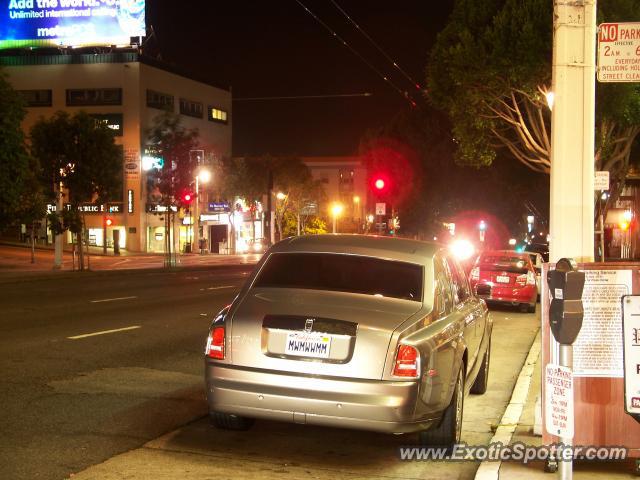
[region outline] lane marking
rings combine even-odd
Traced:
[[[127,331],[141,328],[141,326],[129,326],[131,327],[126,327],[118,329],[109,330],[79,335],[75,336],[67,337],[67,339],[75,340],[95,336]]]
[[[139,298],[136,296],[129,296],[125,297],[120,297],[107,299],[93,300],[89,301],[92,303],[98,303],[105,302],[116,301],[132,299]]]
[[[518,377],[509,403],[506,408],[498,427],[490,441],[491,444],[500,442],[504,445],[509,445],[517,427],[525,405],[529,391],[531,381],[541,348],[541,332],[539,328],[537,334],[530,348],[529,352]],[[475,480],[498,480],[502,461],[491,461],[485,460],[480,464],[475,476]]]
[[[229,288],[235,288],[235,286],[218,286],[216,287],[208,287],[207,290],[215,290]]]

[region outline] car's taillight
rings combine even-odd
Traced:
[[[209,334],[205,351],[205,355],[211,358],[218,359],[225,359],[225,328],[219,326],[212,328]]]
[[[393,372],[393,376],[406,377],[417,377],[419,374],[419,352],[415,347],[408,345],[399,345],[398,347],[395,364]]]
[[[480,273],[479,267],[474,267],[471,271],[470,275],[470,279],[476,281],[480,280],[479,279]]]
[[[529,271],[527,275],[527,282],[526,280],[527,285],[536,285],[536,276],[534,272],[533,271]]]
[[[527,275],[523,274],[516,276],[516,283],[521,286],[524,286],[526,283],[527,279]]]

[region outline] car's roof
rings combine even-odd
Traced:
[[[528,258],[528,252],[520,252],[513,250],[489,250],[481,252],[480,257],[489,256],[507,255],[520,258]]]
[[[270,251],[271,253],[282,252],[319,252],[363,255],[422,264],[428,263],[438,251],[445,249],[441,244],[401,238],[370,235],[323,234],[321,235],[307,235],[291,237],[275,244]]]

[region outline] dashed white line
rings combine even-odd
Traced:
[[[129,326],[131,327],[126,327],[118,329],[109,330],[79,335],[75,336],[67,337],[68,339],[75,340],[95,336],[108,334],[132,330],[141,328],[141,326]]]
[[[229,288],[236,288],[233,286],[217,286],[215,287],[208,287],[207,290],[215,290]]]
[[[125,297],[120,297],[107,299],[93,300],[89,301],[92,303],[100,303],[105,302],[116,301],[132,299],[139,298],[136,296],[129,296]]]

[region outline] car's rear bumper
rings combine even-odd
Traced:
[[[387,381],[326,378],[237,367],[221,364],[205,359],[206,390],[209,410],[249,417],[289,422],[368,430],[391,433],[408,433],[427,429],[440,419],[439,411],[427,417],[415,419],[415,407],[420,385],[417,381]]]
[[[479,284],[475,287],[478,297],[484,300],[488,303],[495,303],[511,305],[530,304],[535,304],[537,301],[537,288],[534,286],[529,286],[521,288],[492,286],[483,284]]]

